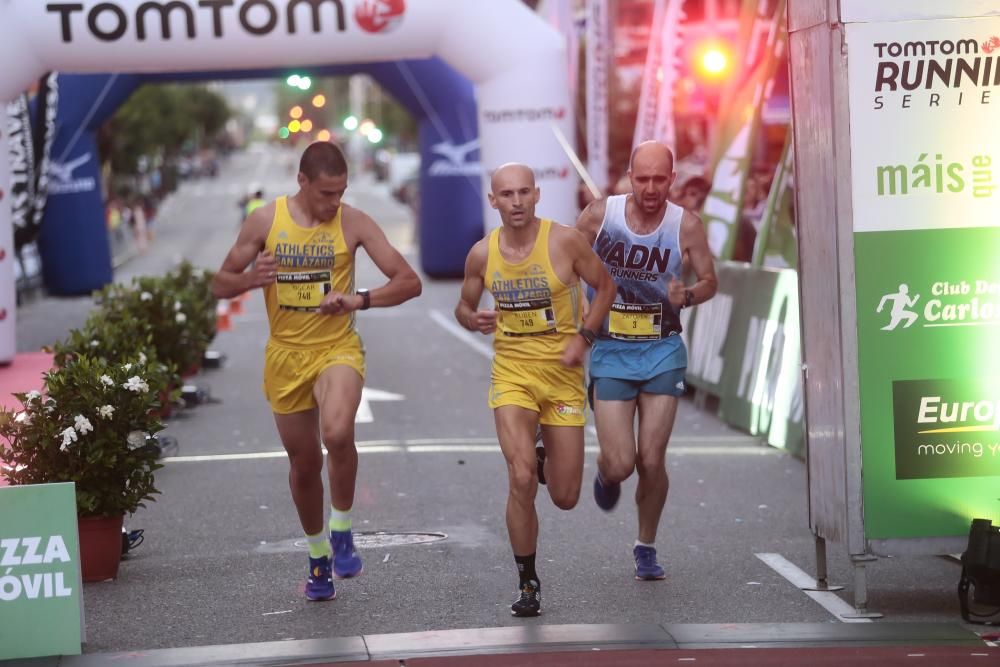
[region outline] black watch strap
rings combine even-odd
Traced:
[[[689,289],[685,289],[684,294],[684,308],[690,308],[693,304],[694,296],[693,291]]]
[[[593,346],[596,339],[596,333],[592,330],[584,327],[580,327],[578,331],[579,333],[585,340],[589,346]]]
[[[362,288],[357,290],[358,295],[362,296],[363,302],[360,310],[365,310],[369,309],[371,304],[370,291],[367,289]]]

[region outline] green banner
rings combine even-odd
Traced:
[[[75,486],[71,483],[15,486],[0,488],[0,629],[0,660],[18,658],[80,654],[82,613],[81,580],[79,568]]]
[[[686,382],[695,387],[719,398],[719,415],[726,422],[753,435],[759,435],[770,445],[804,457],[804,409],[800,371],[801,359],[797,275],[792,270],[762,270],[739,263],[720,262],[717,266],[719,290],[713,299],[695,308],[688,324],[689,365]]]
[[[997,411],[1000,400],[1000,361],[994,353],[1000,320],[1000,266],[995,252],[1000,240],[999,228],[968,228],[855,233],[863,475],[866,532],[869,538],[956,536],[967,534],[971,518],[987,518],[1000,523],[1000,454]]]

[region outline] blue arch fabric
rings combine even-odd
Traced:
[[[477,112],[472,83],[438,58],[366,64],[295,67],[296,71],[318,76],[369,73],[417,119],[422,162],[420,172],[421,197],[418,224],[421,269],[434,278],[461,277],[467,252],[483,234]],[[139,86],[147,83],[270,78],[285,75],[284,67],[263,70],[142,74],[60,74],[60,97],[52,149],[53,175],[39,239],[45,283],[51,293],[59,295],[86,294],[110,282],[113,274],[101,187],[95,133]]]

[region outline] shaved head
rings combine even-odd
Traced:
[[[643,214],[653,219],[662,217],[668,199],[670,188],[675,177],[673,170],[674,163],[672,151],[663,144],[655,141],[648,141],[637,145],[632,154],[628,174],[635,202]]]
[[[535,180],[534,171],[525,164],[512,162],[502,165],[495,170],[491,179],[491,189],[495,193],[506,184],[513,180],[521,184],[526,184],[531,187],[535,187]]]
[[[507,163],[496,169],[491,177],[491,192],[487,194],[491,206],[499,212],[503,226],[510,228],[521,228],[535,223],[535,206],[539,199],[540,193],[535,181],[535,174],[531,168],[521,163]]]
[[[629,169],[632,170],[639,159],[647,164],[651,162],[656,166],[669,173],[673,171],[674,159],[672,152],[668,147],[657,141],[647,141],[641,143],[634,148],[630,158]]]

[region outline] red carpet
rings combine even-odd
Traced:
[[[46,352],[18,353],[11,364],[0,367],[0,405],[7,409],[17,409],[22,406],[13,393],[18,392],[28,392],[32,390],[41,390],[43,386],[42,374],[52,368],[53,355]],[[5,479],[0,474],[0,486],[7,486]]]

